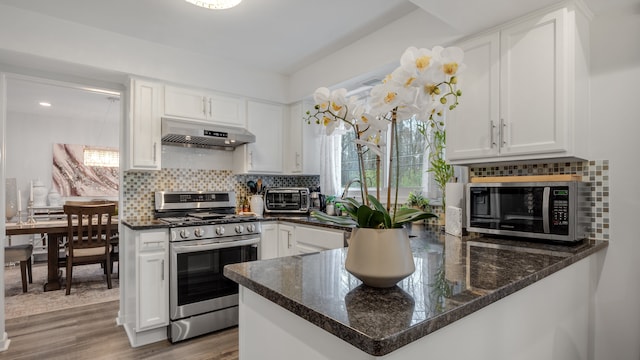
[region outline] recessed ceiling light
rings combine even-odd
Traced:
[[[184,0],[189,3],[205,8],[212,9],[216,9],[218,10],[231,8],[237,6],[242,0]]]
[[[47,102],[41,102],[38,104],[44,107],[50,107],[52,106],[51,103]]]

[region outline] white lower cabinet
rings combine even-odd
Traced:
[[[166,327],[169,323],[169,284],[168,233],[167,229],[142,230],[138,231],[125,227],[124,237],[121,241],[124,261],[120,268],[124,270],[124,283],[121,289],[123,293],[121,297],[121,312],[124,312],[124,326],[132,346],[136,347],[167,339]]]
[[[311,253],[331,249],[341,248],[344,247],[344,231],[335,229],[328,229],[319,227],[311,226],[297,225],[295,229],[295,240],[296,254],[300,254]]]
[[[262,235],[260,255],[260,260],[270,259],[279,257],[303,254],[344,247],[344,231],[336,229],[329,229],[324,227],[285,222],[270,222],[262,225]]]
[[[261,240],[260,253],[260,260],[270,259],[278,257],[278,226],[277,222],[272,222],[268,223],[263,223],[262,226]]]
[[[295,225],[283,224],[282,223],[278,225],[278,256],[288,256],[296,254],[295,249]]]

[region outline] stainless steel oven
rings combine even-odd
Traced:
[[[172,343],[233,326],[238,325],[238,284],[223,276],[223,267],[228,264],[257,260],[261,235],[261,226],[255,217],[235,215],[235,208],[227,206],[235,201],[235,196],[231,191],[226,195],[200,192],[192,196],[187,193],[165,193],[158,195],[164,198],[161,209],[156,209],[156,217],[170,224],[170,258],[169,293],[170,315],[169,338]],[[217,202],[212,199],[218,199],[225,206],[216,207]],[[174,198],[177,206],[169,205]],[[191,199],[197,200],[189,206]],[[181,209],[167,209],[173,207]]]
[[[171,342],[178,341],[238,324],[238,284],[223,276],[224,265],[257,260],[258,247],[260,242],[260,234],[234,237],[227,237],[228,241],[220,241],[214,238],[209,239],[174,242],[170,244],[170,296]]]

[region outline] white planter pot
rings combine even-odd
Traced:
[[[352,231],[345,263],[346,270],[359,279],[366,285],[373,287],[384,288],[392,287],[415,271],[414,261],[407,232],[404,228],[392,229],[379,229],[357,228]]]

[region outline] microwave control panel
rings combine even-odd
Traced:
[[[569,226],[569,189],[565,187],[561,187],[559,188],[551,188],[551,222],[553,226],[561,227],[562,226]]]

